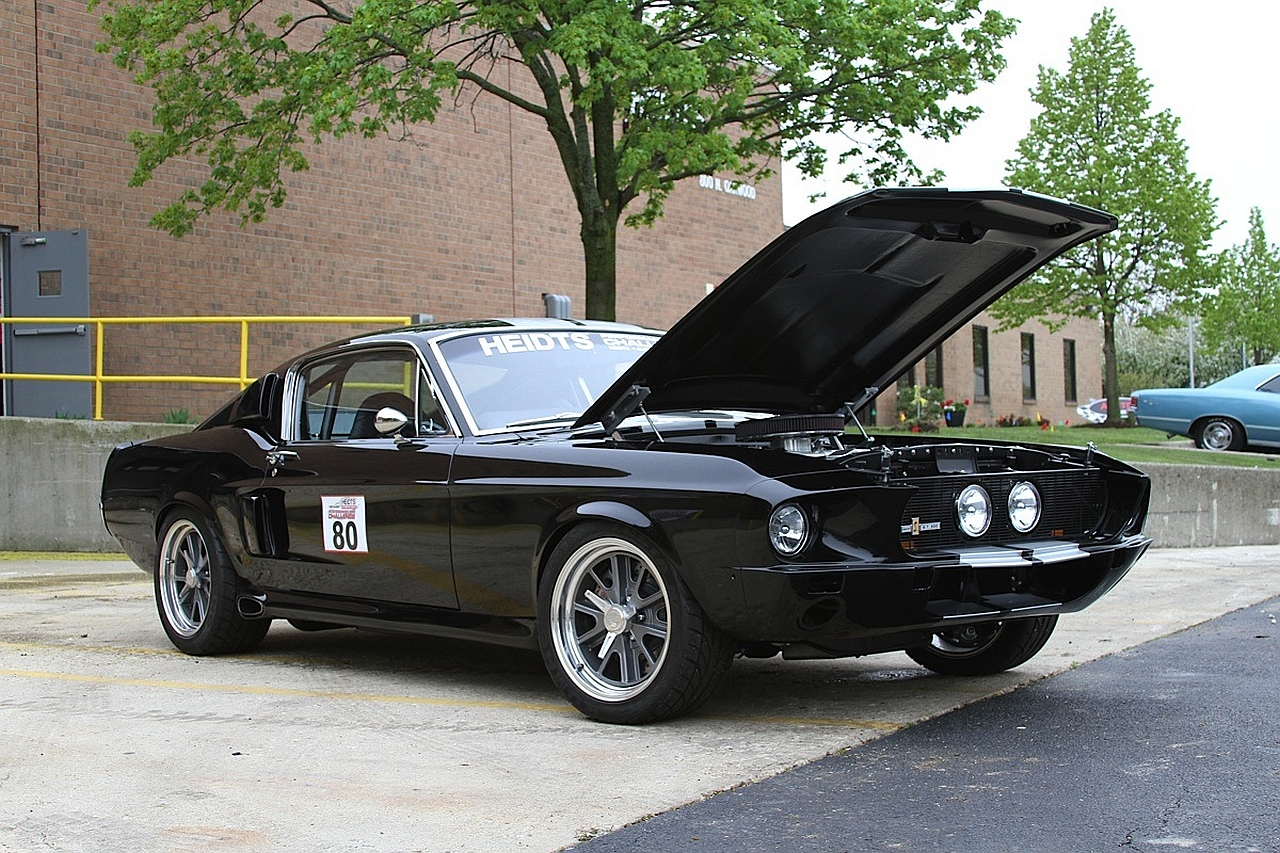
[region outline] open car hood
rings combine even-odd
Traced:
[[[849,198],[798,223],[762,250],[682,318],[581,415],[576,425],[603,423],[608,430],[643,406],[647,412],[711,409],[787,413],[830,413],[849,403],[859,406],[1029,274],[1066,250],[1117,228],[1117,218],[1101,211],[1017,190],[962,191],[928,188],[874,190]]]

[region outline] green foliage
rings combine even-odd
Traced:
[[[153,130],[132,135],[139,154],[132,182],[140,185],[172,158],[201,158],[209,176],[154,216],[154,225],[181,236],[203,215],[224,209],[255,223],[286,199],[285,174],[307,169],[306,147],[327,137],[374,136],[434,120],[444,103],[482,92],[542,118],[555,145],[582,218],[589,317],[613,319],[617,226],[625,211],[630,226],[654,223],[676,181],[721,171],[756,179],[769,175],[779,157],[793,157],[806,174],[821,172],[826,154],[814,134],[844,132],[847,145],[840,158],[861,165],[855,176],[875,183],[920,175],[901,149],[904,130],[945,140],[978,112],[954,103],[1004,68],[999,45],[1014,31],[1011,19],[980,9],[980,0],[772,0],[715,0],[693,3],[664,0],[553,0],[546,2],[363,0],[334,4],[321,0],[282,4],[266,0],[90,0],[104,6],[105,52],[156,92]]]
[[[1216,290],[1206,294],[1201,304],[1201,333],[1209,347],[1238,349],[1244,347],[1255,365],[1269,363],[1280,351],[1280,247],[1268,243],[1261,211],[1256,207],[1251,210],[1247,242],[1224,251],[1216,258],[1215,273]]]
[[[1171,316],[1170,310],[1195,298],[1206,268],[1202,255],[1217,224],[1208,181],[1199,181],[1188,167],[1186,146],[1178,134],[1179,120],[1168,111],[1152,112],[1148,82],[1136,67],[1132,43],[1109,8],[1094,15],[1087,35],[1072,39],[1067,73],[1042,67],[1031,97],[1041,109],[1007,167],[1008,183],[1107,210],[1119,217],[1120,229],[1061,256],[992,307],[1005,329],[1035,317],[1054,329],[1071,317],[1101,318],[1104,329],[1105,386],[1113,421],[1118,421],[1115,339],[1116,322],[1127,317],[1148,326],[1158,326]]]
[[[1145,388],[1186,387],[1190,385],[1192,339],[1187,320],[1183,318],[1170,325],[1156,330],[1124,324],[1117,325],[1116,332],[1117,379],[1120,392],[1125,395]],[[1200,326],[1196,325],[1195,364],[1196,386],[1203,386],[1219,380],[1241,369],[1240,349],[1206,342],[1200,338]]]
[[[915,431],[935,431],[939,429],[937,422],[943,418],[944,404],[944,393],[941,388],[926,385],[899,386],[897,397],[897,409],[900,425]]]
[[[198,423],[197,419],[193,418],[186,407],[181,407],[166,411],[162,416],[162,422],[168,424],[187,424]]]

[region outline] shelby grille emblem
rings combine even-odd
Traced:
[[[942,524],[938,521],[922,523],[920,517],[913,517],[909,524],[902,525],[901,529],[901,533],[913,536],[917,536],[924,532],[932,532],[940,530]]]

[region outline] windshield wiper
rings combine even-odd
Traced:
[[[558,414],[519,420],[508,423],[505,428],[513,428],[542,425],[566,421],[572,422],[577,420],[580,414],[576,412],[563,412]]]

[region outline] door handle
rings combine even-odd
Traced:
[[[296,461],[299,457],[298,453],[288,450],[274,450],[266,453],[266,460],[272,467],[271,475],[274,476],[277,468],[284,467],[289,461]]]
[[[86,325],[79,325],[53,326],[37,326],[26,328],[19,326],[14,327],[14,336],[29,336],[71,334],[84,337],[87,333]]]

